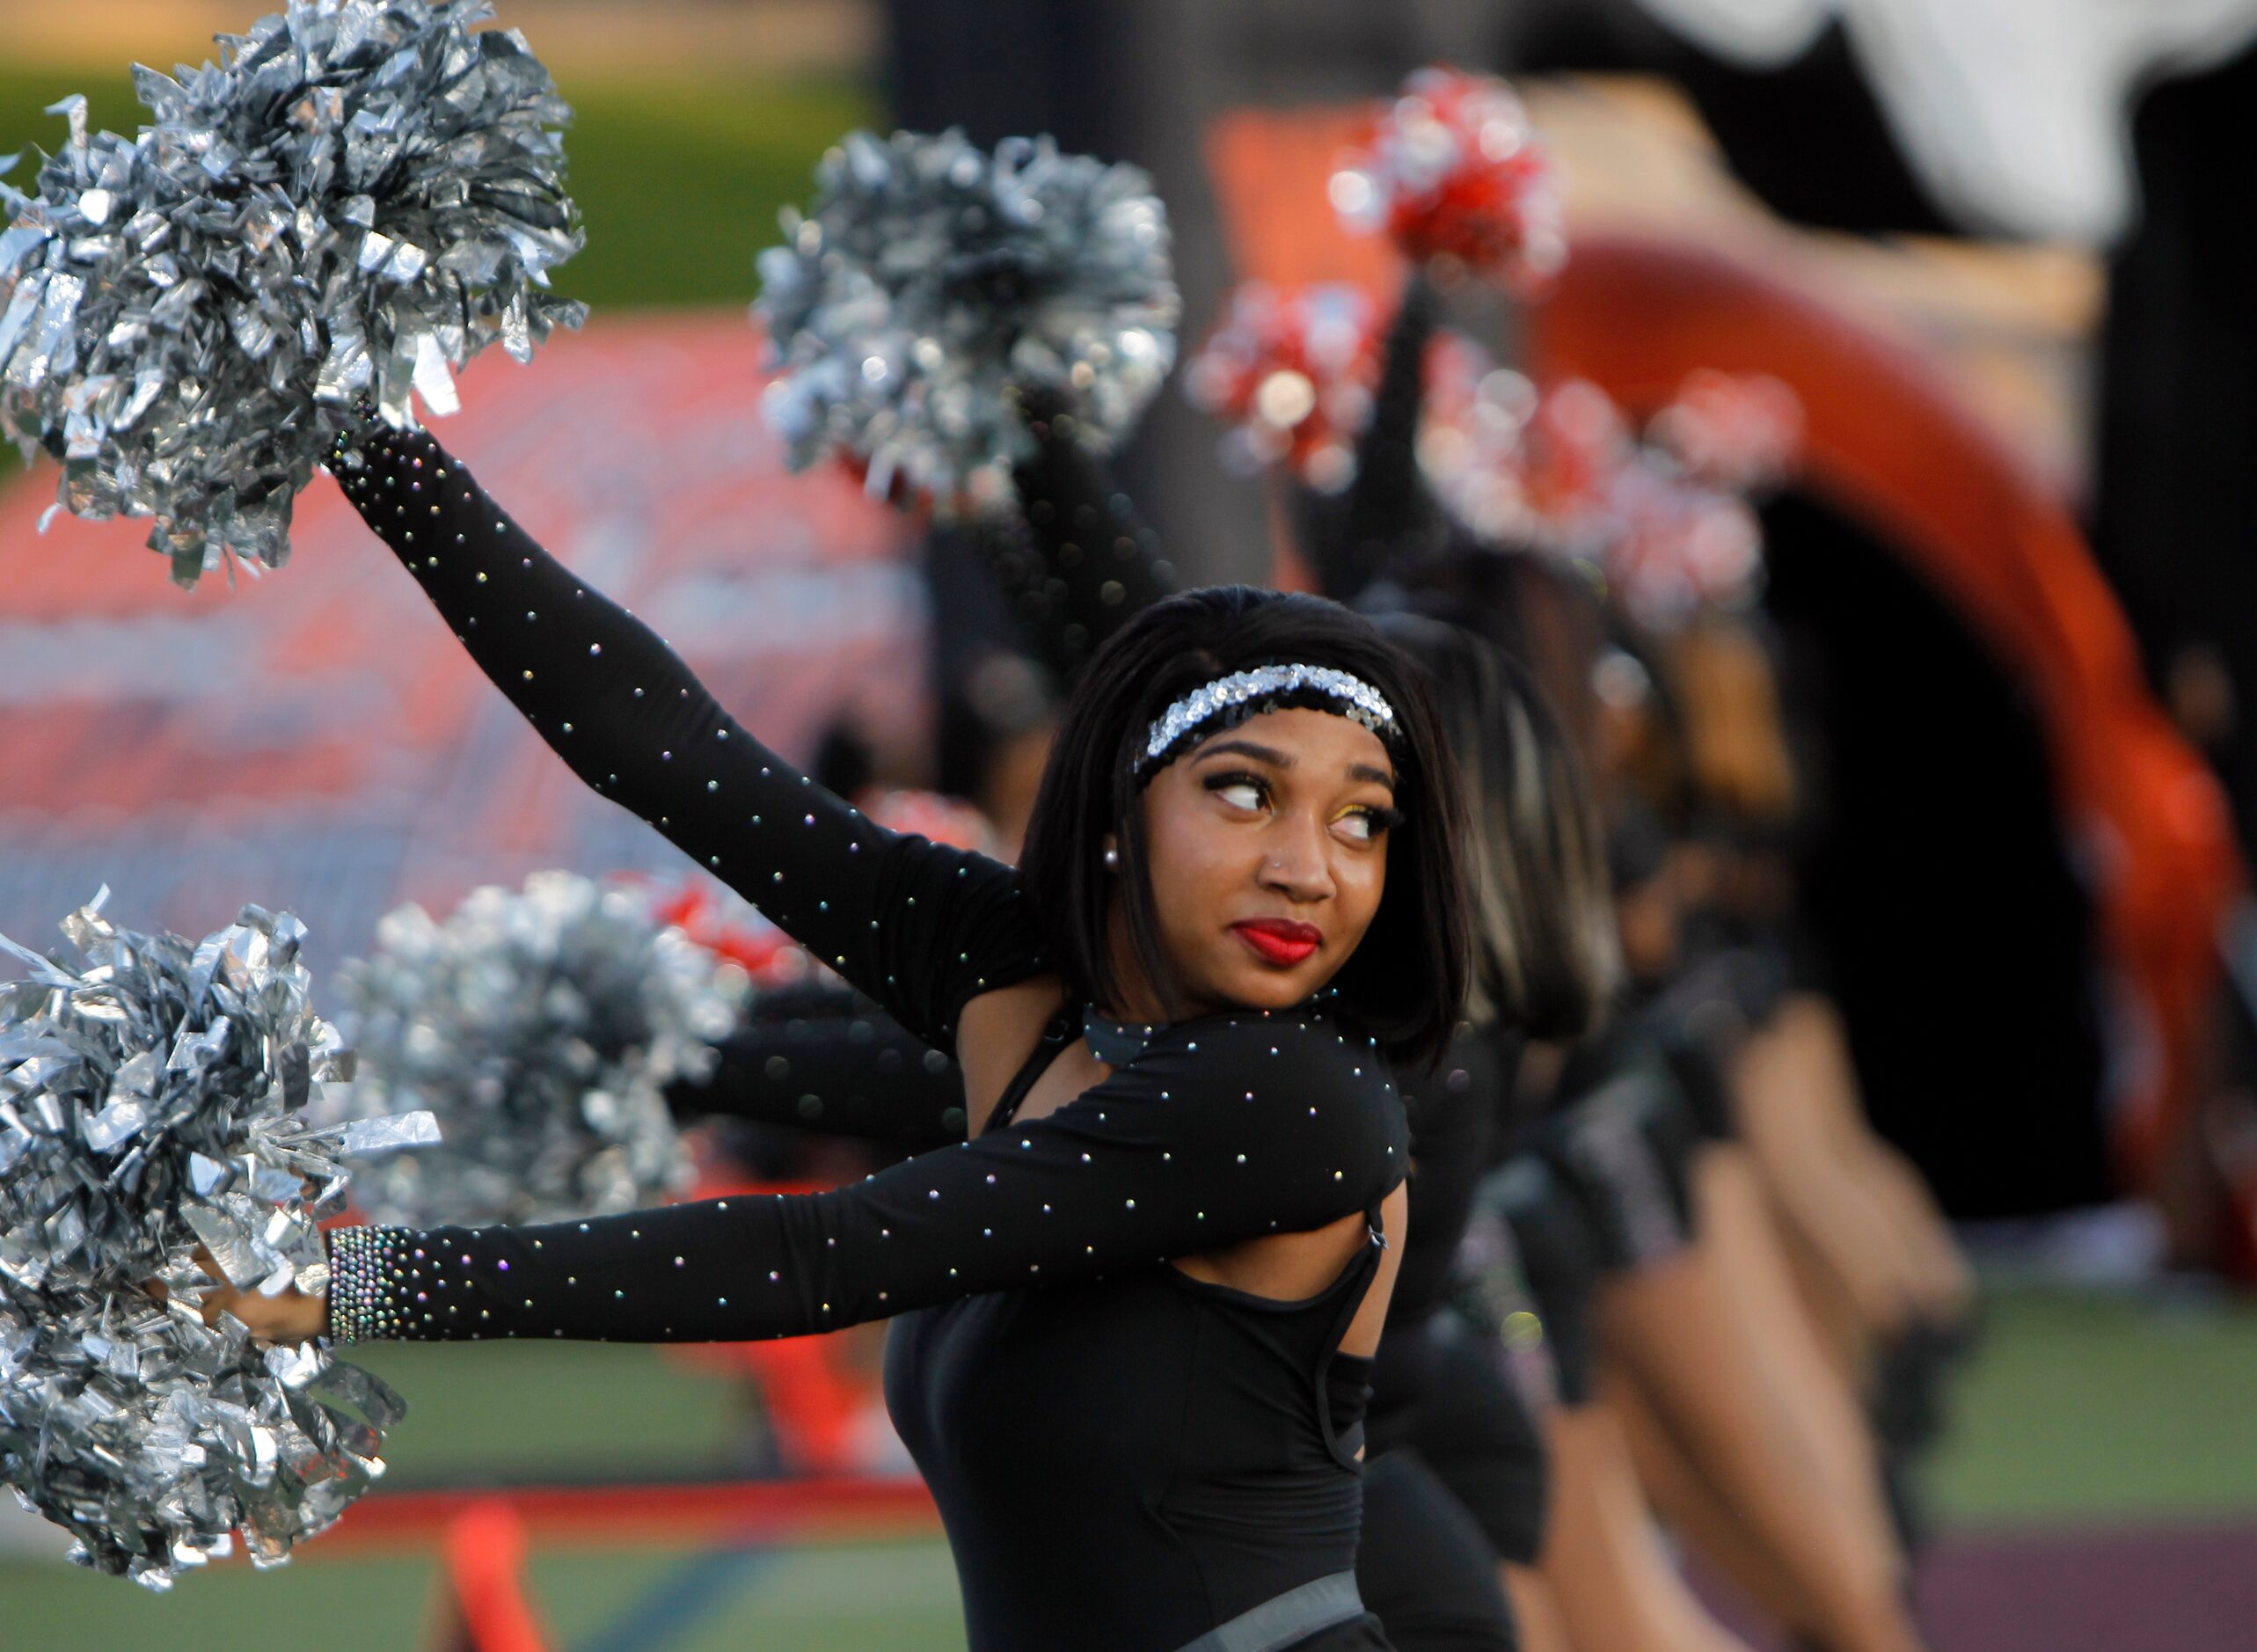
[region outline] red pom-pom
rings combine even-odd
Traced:
[[[857,799],[866,815],[892,831],[924,837],[933,842],[993,856],[999,852],[993,829],[987,817],[970,803],[937,792],[898,787]]]
[[[1618,492],[1625,471],[1635,464],[1637,454],[1629,423],[1622,410],[1603,389],[1586,379],[1571,378],[1544,390],[1524,433],[1523,468],[1526,490],[1533,508],[1549,526],[1552,538],[1564,545],[1580,546],[1605,533],[1605,519]]]
[[[1687,623],[1705,608],[1741,606],[1752,596],[1762,572],[1761,524],[1748,502],[1738,494],[1691,482],[1659,464],[1648,450],[1619,473],[1608,510],[1611,523],[1602,562],[1618,600],[1634,622],[1649,630],[1671,631]]]
[[[1610,532],[1610,509],[1620,471],[1632,462],[1636,450],[1629,424],[1610,397],[1588,381],[1573,378],[1539,391],[1522,373],[1494,367],[1484,351],[1457,334],[1440,334],[1428,359],[1430,387],[1420,441],[1421,469],[1444,505],[1479,537],[1491,542],[1596,559]]]
[[[1288,292],[1260,283],[1245,283],[1234,292],[1226,317],[1186,367],[1185,391],[1194,404],[1230,426],[1223,453],[1234,468],[1250,473],[1280,463],[1289,464],[1304,483],[1327,493],[1345,488],[1355,476],[1355,442],[1369,419],[1382,362],[1378,306],[1360,289],[1334,283]]]
[[[1540,291],[1566,262],[1564,216],[1555,169],[1538,143],[1519,98],[1499,78],[1431,67],[1411,75],[1400,94],[1381,112],[1365,144],[1345,159],[1330,181],[1332,201],[1348,227],[1365,233],[1385,233],[1414,261],[1451,260],[1524,296]]]
[[[694,943],[742,969],[756,985],[771,988],[803,979],[810,969],[803,952],[792,939],[721,883],[701,875],[694,875],[671,889],[659,885],[653,891],[653,914],[658,920],[682,931]]]
[[[1676,399],[1652,421],[1648,435],[1691,477],[1721,486],[1742,490],[1771,486],[1786,475],[1796,461],[1802,439],[1803,415],[1800,402],[1788,385],[1770,376],[1700,369],[1687,377]]]
[[[1800,424],[1800,404],[1778,380],[1698,373],[1640,438],[1628,417],[1603,389],[1586,380],[1568,379],[1539,391],[1517,372],[1491,369],[1479,347],[1458,340],[1445,357],[1439,341],[1429,363],[1430,392],[1419,457],[1430,482],[1453,514],[1483,538],[1588,565],[1604,575],[1615,600],[1637,624],[1657,630],[1680,626],[1704,607],[1739,605],[1748,600],[1761,575],[1762,528],[1745,493],[1781,478],[1794,460]],[[1435,371],[1438,360],[1454,363],[1446,374]]]

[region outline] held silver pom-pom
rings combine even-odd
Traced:
[[[153,516],[150,541],[184,586],[233,557],[267,568],[286,560],[291,508],[356,398],[372,398],[395,425],[408,421],[412,391],[435,414],[455,411],[454,369],[497,340],[523,362],[555,324],[577,325],[583,309],[547,291],[548,272],[581,247],[577,215],[564,189],[560,129],[571,113],[517,33],[471,30],[492,12],[478,0],[292,0],[287,11],[220,40],[221,60],[172,78],[137,66],[136,89],[150,117],[136,138],[88,130],[83,99],[66,99],[69,139],[40,169],[33,193],[0,187],[12,224],[0,234],[0,432],[63,462],[58,504],[84,517]]]
[[[953,130],[940,135],[851,133],[822,160],[811,212],[784,214],[785,244],[760,254],[763,294],[756,306],[779,370],[766,396],[769,413],[800,469],[836,451],[862,467],[873,496],[926,499],[943,510],[993,508],[1011,500],[1010,469],[1036,451],[1019,407],[1019,392],[1039,392],[1092,449],[1107,448],[1128,430],[1172,366],[1180,300],[1172,274],[1166,213],[1140,169],[1060,152],[1049,137],[1007,139],[989,155]]]
[[[345,1028],[362,1062],[354,1108],[386,1114],[427,1108],[438,1118],[445,1145],[427,1152],[384,1160],[355,1174],[354,1202],[375,1220],[412,1225],[522,1222],[618,1212],[685,1191],[690,1165],[662,1097],[669,1081],[709,1071],[715,1043],[734,1030],[739,1006],[715,958],[651,916],[646,894],[554,870],[531,875],[522,892],[490,886],[475,890],[444,923],[408,904],[381,920],[376,953],[341,972]]]
[[[194,1259],[201,1246],[238,1290],[325,1291],[328,1270],[318,1220],[344,1202],[340,1151],[431,1139],[428,1118],[317,1129],[305,1111],[328,1081],[349,1076],[350,1059],[332,1027],[310,1012],[297,921],[254,909],[201,942],[122,930],[102,915],[102,895],[62,925],[85,961],[41,957],[0,938],[30,973],[0,988],[0,1473],[26,1505],[73,1532],[78,1561],[162,1590],[183,1569],[230,1553],[238,1530],[255,1563],[274,1564],[327,1524],[383,1471],[380,1435],[405,1409],[383,1385],[315,1344],[259,1346],[230,1315],[208,1329],[196,1309],[210,1281]]]

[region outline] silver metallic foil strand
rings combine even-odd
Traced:
[[[564,190],[561,135],[571,113],[519,33],[472,28],[492,15],[481,0],[296,0],[239,36],[221,36],[219,60],[171,77],[142,66],[133,72],[148,119],[136,137],[88,130],[83,98],[55,105],[69,132],[28,192],[0,185],[0,434],[62,462],[58,502],[81,517],[150,516],[150,541],[184,586],[232,559],[270,568],[286,560],[291,508],[354,401],[369,398],[396,426],[410,420],[412,392],[435,415],[455,411],[454,370],[497,340],[522,362],[556,324],[578,325],[584,309],[549,293],[548,274],[582,245],[576,211]]]
[[[850,133],[819,164],[812,209],[784,213],[785,243],[759,255],[763,294],[756,307],[779,368],[766,407],[798,468],[839,451],[864,466],[869,491],[882,498],[903,490],[946,509],[997,508],[1010,502],[1010,466],[1034,453],[1014,392],[1039,390],[1072,418],[1078,438],[1101,450],[1127,432],[1172,366],[1180,300],[1172,273],[1166,213],[1141,170],[1060,152],[1049,137],[1006,140],[988,154],[953,130],[939,135]]]
[[[445,1137],[443,1145],[355,1169],[354,1201],[375,1221],[415,1226],[554,1219],[633,1209],[684,1191],[690,1166],[662,1096],[669,1080],[709,1071],[714,1042],[728,1035],[739,1014],[742,975],[652,916],[646,891],[554,871],[533,874],[522,891],[481,887],[442,923],[409,904],[380,921],[376,953],[345,967],[340,984],[347,1011],[340,1020],[362,1061],[354,1095],[330,1099],[338,1114],[430,1111]]]
[[[325,1290],[328,1262],[318,1221],[344,1200],[337,1130],[317,1128],[305,1111],[352,1064],[333,1027],[311,1012],[297,920],[253,907],[202,942],[122,929],[102,913],[105,893],[62,925],[83,962],[41,956],[0,938],[26,975],[0,985],[0,1475],[26,1505],[72,1532],[80,1562],[163,1590],[184,1569],[230,1553],[238,1532],[255,1564],[274,1565],[328,1524],[383,1471],[379,1434],[402,1414],[399,1400],[372,1377],[334,1361],[325,1345],[262,1346],[230,1315],[208,1329],[196,1308],[209,1281],[194,1257],[200,1245],[240,1289]]]

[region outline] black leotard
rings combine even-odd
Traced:
[[[1046,1118],[1006,1122],[824,1195],[732,1198],[607,1218],[511,1229],[347,1230],[331,1235],[332,1322],[360,1334],[426,1339],[533,1335],[619,1341],[728,1340],[798,1334],[913,1311],[889,1359],[888,1400],[943,1511],[959,1561],[972,1648],[1170,1652],[1280,1594],[1348,1571],[1354,1559],[1360,1489],[1334,1350],[1376,1263],[1370,1249],[1310,1302],[1278,1304],[1194,1283],[1167,1261],[1377,1210],[1409,1159],[1402,1106],[1376,1045],[1322,1001],[1293,1011],[1211,1015],[1128,1037],[1111,1027],[1092,1036],[1111,1075]],[[350,499],[410,568],[481,667],[586,782],[650,821],[926,1042],[946,1051],[969,998],[1041,972],[1040,940],[1011,867],[883,830],[812,783],[736,726],[658,637],[546,556],[428,436],[369,431],[338,463]],[[1326,1649],[1384,1645],[1369,1618],[1355,1618],[1296,1643]]]
[[[1542,1127],[1536,1145],[1565,1182],[1586,1202],[1601,1240],[1605,1272],[1635,1271],[1677,1255],[1694,1236],[1691,1176],[1692,1155],[1702,1141],[1698,1121],[1655,1029],[1639,1018],[1625,1016],[1571,1054],[1560,1086],[1561,1102]]]
[[[1596,1398],[1596,1344],[1592,1307],[1606,1266],[1605,1238],[1587,1202],[1540,1152],[1522,1152],[1492,1172],[1478,1188],[1474,1214],[1460,1247],[1456,1307],[1491,1346],[1514,1347],[1516,1391],[1575,1407]],[[1509,1337],[1512,1316],[1525,1310],[1538,1315],[1541,1339],[1531,1347]]]
[[[1419,1451],[1406,1447],[1375,1457],[1366,1473],[1364,1538],[1357,1557],[1357,1575],[1363,1599],[1385,1622],[1391,1641],[1404,1652],[1517,1652],[1520,1643],[1493,1545],[1463,1501]]]
[[[1540,1545],[1547,1466],[1535,1405],[1505,1375],[1501,1324],[1474,1334],[1450,1305],[1459,1250],[1497,1143],[1520,1123],[1515,1093],[1523,1040],[1495,1024],[1463,1029],[1437,1070],[1409,1099],[1413,1160],[1408,1235],[1374,1371],[1369,1429],[1375,1458],[1367,1499],[1366,1540],[1356,1566],[1363,1596],[1405,1652],[1506,1652],[1517,1642],[1508,1604],[1500,1590],[1499,1561],[1531,1563]]]

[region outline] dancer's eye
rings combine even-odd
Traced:
[[[1259,811],[1267,805],[1269,796],[1268,784],[1258,776],[1242,771],[1209,775],[1202,782],[1206,788],[1231,807],[1250,812]]]
[[[1334,826],[1342,835],[1360,843],[1374,842],[1401,823],[1404,817],[1400,810],[1391,807],[1357,805],[1349,808],[1335,820]]]

